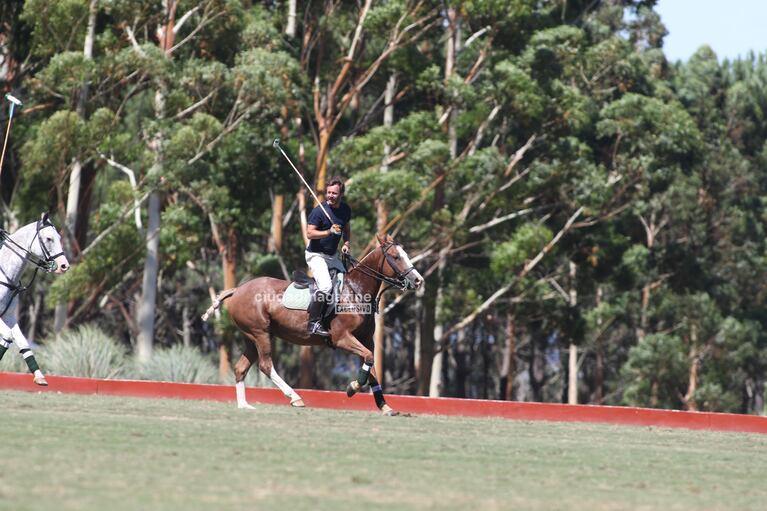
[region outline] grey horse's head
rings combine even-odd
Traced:
[[[29,247],[30,251],[40,258],[46,261],[55,263],[55,268],[54,272],[60,274],[65,272],[71,267],[62,247],[61,236],[58,231],[49,218],[48,213],[43,213],[36,224],[35,240],[33,240]]]

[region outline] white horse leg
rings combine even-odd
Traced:
[[[20,352],[26,363],[30,371],[34,376],[34,383],[41,386],[47,386],[48,383],[38,365],[31,349],[28,341],[21,331],[18,323],[15,323],[11,329],[13,340],[19,348]]]
[[[8,349],[10,345],[10,341],[0,338],[0,360],[1,360]]]
[[[239,409],[256,409],[248,403],[246,398],[245,383],[244,381],[240,381],[235,383],[237,401],[237,405]]]
[[[304,407],[305,405],[300,395],[281,378],[272,365],[270,373],[270,378],[273,382],[283,393],[290,400],[290,404],[295,407]]]
[[[8,349],[12,341],[12,331],[1,318],[0,321],[0,361]]]

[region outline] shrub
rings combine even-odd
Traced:
[[[218,371],[211,359],[205,356],[196,348],[187,348],[182,345],[176,345],[168,349],[155,350],[150,360],[146,362],[136,362],[136,374],[140,379],[149,380],[194,383],[219,383]]]
[[[92,325],[83,325],[74,330],[69,330],[62,333],[59,337],[48,342],[40,351],[43,356],[39,363],[44,372],[54,374],[70,376],[111,379],[125,376],[127,365],[126,353],[123,346],[96,326]]]

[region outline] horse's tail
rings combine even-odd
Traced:
[[[201,317],[202,321],[206,321],[212,313],[219,308],[223,301],[232,296],[237,289],[238,288],[230,288],[232,289],[225,290],[218,294],[212,302],[212,304]]]

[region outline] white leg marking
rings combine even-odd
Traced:
[[[29,349],[29,342],[21,331],[21,330],[17,322],[11,329],[13,340],[19,349]]]
[[[237,405],[239,409],[256,409],[247,402],[246,398],[245,385],[244,381],[241,382],[237,382],[235,386],[236,390],[237,401]]]
[[[283,380],[272,366],[270,374],[270,378],[274,383],[283,393],[290,401],[291,405],[300,407],[304,406],[302,399],[295,391],[292,387],[291,387]]]
[[[46,386],[49,385],[42,372],[39,369],[34,372],[34,375],[33,382],[38,385],[42,386]]]
[[[0,319],[0,337],[1,337],[5,340],[9,340],[11,339],[13,335],[10,327],[6,324],[4,320]]]

